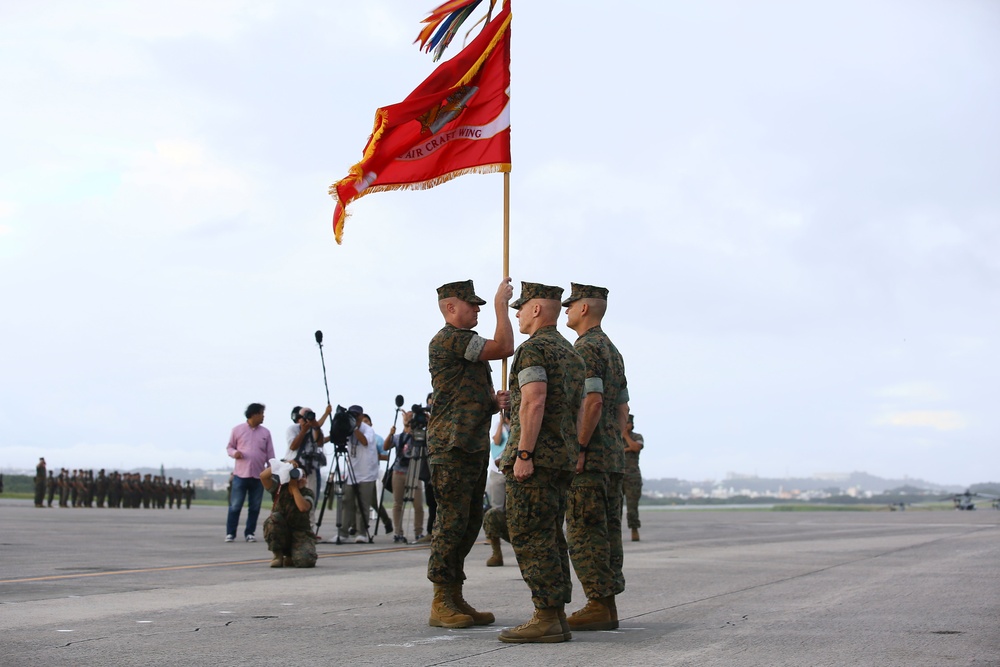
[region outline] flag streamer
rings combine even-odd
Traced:
[[[420,31],[415,42],[419,42],[421,50],[428,53],[433,51],[433,61],[438,61],[453,39],[461,25],[466,21],[482,0],[450,0],[430,12],[429,16],[421,22],[427,25]],[[484,21],[489,24],[496,0],[490,0],[489,9],[486,15],[474,25]]]

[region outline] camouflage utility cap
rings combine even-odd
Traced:
[[[535,299],[560,300],[564,291],[561,287],[551,286],[541,284],[522,281],[521,294],[519,298],[511,303],[510,307],[514,309],[518,309],[531,299]]]
[[[562,302],[562,306],[566,307],[578,300],[586,298],[600,299],[606,301],[608,296],[608,289],[606,288],[583,284],[571,283],[571,294],[566,300]]]
[[[473,280],[467,280],[445,284],[437,289],[438,300],[455,297],[474,305],[485,305],[486,301],[474,294]]]

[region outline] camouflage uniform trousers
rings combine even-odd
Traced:
[[[620,473],[608,473],[608,529],[610,544],[611,567],[614,579],[613,594],[618,595],[625,591],[625,580],[623,572],[624,555],[621,520],[623,507],[623,483],[624,475]]]
[[[272,511],[263,524],[263,535],[269,549],[273,553],[280,553],[291,557],[293,566],[299,568],[307,568],[314,567],[317,560],[314,535],[310,530],[293,529],[280,511]]]
[[[641,527],[638,505],[641,496],[642,482],[641,474],[626,474],[624,477],[623,486],[625,501],[627,505],[627,526],[631,529],[637,529]]]
[[[487,539],[499,538],[510,543],[509,531],[508,533],[506,509],[492,508],[484,513],[483,524],[483,528]]]
[[[587,597],[591,599],[604,598],[615,594],[615,578],[612,566],[612,534],[610,524],[612,503],[609,491],[609,475],[601,472],[582,472],[574,477],[567,496],[567,536],[571,561],[578,578]]]
[[[446,462],[431,463],[431,479],[437,506],[431,541],[431,552],[428,564],[428,580],[438,584],[451,584],[462,583],[465,579],[464,562],[478,538],[483,522],[483,499],[487,478],[488,450],[472,453],[453,447],[445,455]]]
[[[507,475],[506,500],[507,528],[522,576],[531,591],[534,606],[540,610],[571,603],[572,584],[567,543],[562,528],[566,512],[567,492],[573,477],[573,472],[537,467],[530,477],[522,482],[515,481],[510,467],[504,470]]]

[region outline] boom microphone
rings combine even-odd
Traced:
[[[321,330],[317,330],[315,333],[315,339],[317,343],[318,344],[322,344],[323,340],[323,334]]]

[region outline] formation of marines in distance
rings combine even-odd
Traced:
[[[34,479],[35,507],[52,507],[54,502],[60,507],[85,507],[112,508],[181,509],[182,505],[189,509],[196,493],[189,479],[182,485],[181,480],[146,474],[113,471],[108,475],[103,468],[95,475],[93,470],[72,470],[62,469],[59,475],[47,470],[44,458],[39,461]]]

